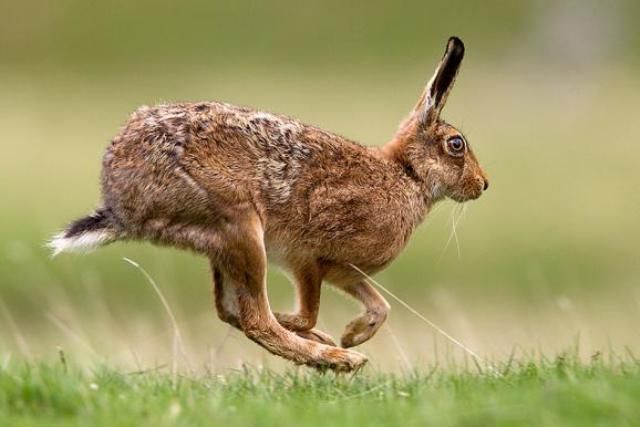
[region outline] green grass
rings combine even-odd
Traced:
[[[11,364],[0,371],[0,425],[150,425],[309,426],[374,425],[462,425],[466,426],[509,425],[600,425],[639,425],[640,407],[636,402],[640,392],[640,365],[633,360],[604,362],[596,356],[586,365],[571,357],[559,357],[554,360],[514,362],[500,366],[496,374],[450,368],[400,374],[383,374],[367,369],[353,376],[339,376],[329,373],[323,375],[305,369],[289,370],[283,373],[247,368],[223,375],[210,374],[198,377],[180,376],[174,380],[171,375],[155,372],[124,373],[106,367],[84,372],[67,363],[43,364]]]

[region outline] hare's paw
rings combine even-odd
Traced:
[[[355,319],[347,325],[341,339],[341,347],[346,348],[353,347],[359,345],[368,340],[374,335],[386,319],[387,315],[386,311],[370,311]]]
[[[311,330],[315,324],[315,318],[310,317],[297,313],[283,313],[275,312],[274,315],[280,324],[287,329],[293,331],[306,331]]]
[[[366,356],[360,353],[335,347],[330,347],[323,351],[320,358],[314,363],[314,367],[323,370],[330,369],[336,372],[350,372],[358,370],[366,364],[368,360]]]

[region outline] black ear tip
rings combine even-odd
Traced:
[[[451,50],[455,52],[459,55],[463,55],[465,50],[465,47],[463,41],[459,38],[455,36],[453,36],[449,38],[447,45],[447,50]]]

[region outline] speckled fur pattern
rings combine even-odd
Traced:
[[[109,213],[109,224],[104,228],[114,240],[142,240],[191,250],[206,255],[212,267],[217,311],[221,319],[244,331],[247,336],[271,352],[301,364],[344,371],[356,370],[366,362],[365,355],[336,346],[330,336],[314,328],[318,314],[321,283],[331,283],[363,303],[366,312],[348,325],[340,341],[343,347],[353,347],[371,338],[387,317],[389,305],[350,265],[372,274],[384,268],[403,250],[411,234],[436,202],[446,196],[459,201],[478,198],[489,182],[465,140],[463,153],[451,153],[448,141],[453,137],[465,138],[439,117],[459,67],[465,49],[460,40],[452,37],[437,70],[415,108],[389,143],[382,147],[368,147],[288,117],[217,102],[184,103],[141,107],[131,116],[104,154],[102,178],[103,209]],[[268,260],[291,272],[298,290],[298,310],[293,313],[272,313],[267,299],[265,277]],[[66,239],[81,238],[81,231],[61,236]]]

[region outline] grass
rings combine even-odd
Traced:
[[[301,368],[280,373],[246,367],[223,375],[210,373],[199,377],[183,376],[174,381],[170,375],[154,371],[126,373],[102,366],[87,372],[66,361],[50,364],[32,364],[10,363],[0,370],[0,425],[111,425],[231,425],[236,426],[341,425],[462,425],[467,426],[506,425],[577,425],[637,425],[640,421],[640,407],[636,404],[640,389],[640,365],[633,359],[604,362],[598,355],[585,364],[570,356],[560,356],[552,360],[510,362],[499,367],[500,375],[483,374],[462,369],[443,369],[436,367],[430,370],[388,375],[366,369],[355,376],[337,376],[331,373],[321,374]]]

